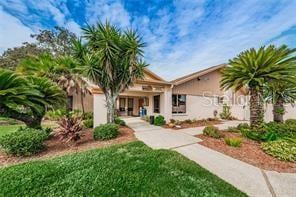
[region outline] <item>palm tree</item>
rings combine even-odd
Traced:
[[[266,47],[260,47],[257,51],[253,48],[245,51],[241,53],[236,57],[229,61],[229,66],[224,69],[222,74],[221,87],[225,89],[233,88],[237,90],[245,86],[249,88],[250,100],[250,123],[252,127],[260,126],[264,120],[263,91],[263,86],[269,83],[276,81],[285,81],[288,83],[292,81],[295,74],[295,65],[296,57],[292,55],[296,50],[287,48],[288,47],[284,45],[278,48],[272,45]]]
[[[78,65],[74,58],[70,56],[60,56],[56,58],[49,54],[43,54],[36,57],[30,57],[23,60],[17,68],[17,72],[30,76],[45,77],[50,79],[58,84],[67,94],[69,97],[75,90],[77,94],[80,90],[81,95],[81,99],[82,111],[84,114],[83,96],[87,90],[86,86],[86,82],[82,79],[77,69]]]
[[[83,28],[83,38],[87,41],[83,45],[80,39],[74,43],[75,53],[77,58],[81,64],[83,73],[86,76],[92,81],[99,86],[105,95],[107,110],[107,122],[114,122],[115,114],[115,107],[116,101],[120,93],[122,92],[131,85],[135,79],[142,78],[144,74],[144,69],[147,65],[142,61],[143,51],[144,44],[136,31],[130,30],[122,31],[116,27],[106,22],[105,24],[99,23],[96,25]]]
[[[22,121],[29,127],[36,128],[41,128],[41,121],[45,113],[45,110],[49,108],[55,108],[64,103],[65,99],[64,93],[59,87],[49,80],[44,78],[34,77],[26,78],[12,71],[2,69],[0,72],[0,111],[1,115]]]
[[[290,103],[289,104],[293,105],[295,104],[296,96],[296,84],[294,83],[276,82],[268,84],[265,88],[265,93],[264,95],[267,102],[269,102],[273,103],[273,120],[276,122],[283,122],[283,116],[285,113],[285,108],[284,104]]]

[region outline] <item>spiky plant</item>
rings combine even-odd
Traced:
[[[295,76],[296,68],[295,64],[296,58],[293,54],[296,50],[294,49],[290,49],[284,45],[278,48],[272,45],[266,47],[261,47],[257,50],[253,48],[245,51],[241,53],[236,57],[229,61],[229,66],[224,69],[222,74],[221,87],[227,89],[233,88],[237,90],[245,86],[249,87],[250,101],[250,123],[253,128],[262,124],[264,119],[263,90],[263,86],[269,83],[276,81],[285,81],[288,83],[292,81],[294,76]]]
[[[114,122],[115,118],[115,108],[116,100],[121,92],[128,88],[136,79],[144,77],[144,69],[147,65],[142,60],[144,44],[136,31],[130,30],[122,31],[115,26],[111,25],[107,22],[105,24],[99,23],[96,25],[83,28],[83,36],[87,43],[83,44],[79,40],[74,43],[76,56],[82,66],[82,70],[85,76],[86,76],[92,81],[99,86],[104,93],[106,98],[107,114],[107,122]]]
[[[44,78],[34,77],[26,78],[12,71],[6,70],[0,70],[0,109],[1,115],[22,121],[29,127],[36,128],[41,128],[41,121],[45,113],[45,109],[57,107],[65,101],[65,96],[63,91],[55,84],[49,80]]]
[[[72,114],[68,114],[58,122],[59,127],[56,130],[55,136],[58,136],[62,141],[67,143],[72,141],[76,142],[77,141],[81,138],[81,132],[83,128],[82,119],[80,116],[77,116]]]

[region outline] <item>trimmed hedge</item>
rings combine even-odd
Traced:
[[[111,123],[107,123],[99,126],[94,129],[94,139],[97,140],[109,140],[117,137],[119,133],[118,128],[119,130],[119,126],[116,124]]]
[[[49,136],[47,132],[43,130],[38,130],[30,128],[22,128],[14,132],[1,137],[0,140],[0,146],[3,150],[9,154],[15,155],[18,156],[28,156],[41,151],[44,147],[43,143],[48,137]]]

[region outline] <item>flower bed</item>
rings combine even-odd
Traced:
[[[209,118],[211,119],[194,120],[189,120],[179,121],[175,121],[172,125],[172,123],[165,124],[163,127],[177,130],[181,129],[190,128],[206,126],[220,124],[222,123],[222,121],[218,119],[214,119]]]
[[[258,167],[262,169],[275,171],[282,172],[296,173],[296,163],[284,161],[279,160],[267,154],[263,151],[261,147],[261,143],[256,141],[245,138],[242,137],[240,133],[233,133],[225,131],[222,133],[227,137],[233,137],[242,138],[243,140],[241,147],[232,147],[227,145],[223,139],[223,138],[219,139],[213,138],[202,134],[195,136],[203,140],[200,144],[217,151],[237,159]]]
[[[19,163],[31,160],[47,158],[66,154],[74,152],[78,152],[94,148],[105,147],[109,145],[125,143],[137,140],[135,139],[133,130],[125,126],[121,126],[119,130],[119,136],[114,139],[106,141],[95,141],[93,137],[93,133],[92,129],[87,129],[83,130],[81,134],[82,136],[80,140],[74,143],[62,143],[57,136],[53,136],[45,142],[46,149],[38,154],[27,157],[18,157],[10,156],[4,153],[5,152],[0,152],[0,166],[9,165],[15,163]]]

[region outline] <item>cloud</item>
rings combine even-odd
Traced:
[[[124,7],[119,1],[108,1],[104,0],[100,1],[90,0],[86,5],[86,18],[88,23],[90,24],[94,24],[99,21],[103,21],[103,22],[107,20],[113,24],[114,24],[122,28],[125,28],[130,26],[130,17],[128,12]]]
[[[49,0],[45,1],[23,0],[8,0],[0,2],[3,7],[1,16],[10,18],[12,26],[16,25],[20,28],[18,32],[14,31],[15,27],[10,27],[7,19],[1,20],[0,36],[16,34],[23,39],[16,39],[10,36],[9,41],[1,39],[1,47],[6,48],[21,40],[25,41],[28,33],[43,28],[51,28],[57,25],[65,27],[78,34],[82,33],[79,27],[88,24],[94,24],[99,20],[103,21],[107,20],[121,28],[131,27],[137,29],[147,44],[145,51],[145,58],[152,70],[167,79],[171,79],[211,66],[226,62],[243,50],[272,43],[277,45],[286,44],[291,47],[296,47],[295,33],[296,21],[295,13],[296,1],[284,0],[279,1],[275,0],[254,0],[238,1],[234,0],[224,1],[197,0],[149,1],[142,2],[136,1],[129,2],[118,0],[63,0],[59,1]]]
[[[0,53],[1,55],[3,51],[9,48],[21,45],[24,42],[31,41],[30,34],[34,33],[33,32],[32,29],[31,29],[20,22],[20,20],[4,11],[2,6],[0,6]]]

